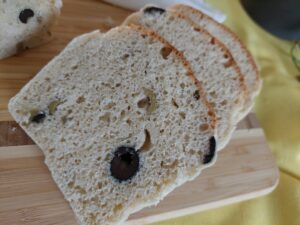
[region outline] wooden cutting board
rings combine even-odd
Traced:
[[[233,138],[228,146],[219,153],[217,162],[214,166],[204,171],[198,178],[178,188],[164,199],[158,206],[147,208],[131,216],[126,224],[131,225],[140,225],[176,217],[181,216],[224,205],[260,196],[269,193],[274,189],[278,182],[278,170],[272,155],[266,144],[262,129],[253,129],[236,131]],[[36,145],[23,146],[0,147],[0,225],[41,225],[45,224],[58,225],[76,225],[72,211],[53,181],[49,172],[43,161],[43,155]]]

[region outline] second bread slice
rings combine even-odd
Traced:
[[[152,30],[158,35],[163,37],[177,49],[184,54],[184,57],[189,61],[197,79],[202,83],[209,102],[213,105],[217,115],[217,128],[218,148],[221,149],[227,144],[235,127],[239,113],[243,108],[248,96],[246,86],[244,82],[244,78],[229,51],[215,38],[188,18],[182,15],[172,11],[159,8],[152,6],[148,6],[140,11],[129,16],[126,20],[124,24],[138,24]]]
[[[241,71],[245,78],[245,82],[249,91],[250,97],[250,101],[246,103],[244,108],[240,115],[241,120],[251,109],[255,98],[258,94],[260,90],[262,82],[259,75],[258,69],[251,55],[236,34],[231,31],[225,26],[219,23],[203,13],[187,5],[178,4],[171,7],[170,9],[178,12],[186,16],[191,19],[200,26],[207,30],[210,34],[219,39],[230,51],[234,59],[237,63],[241,70]]]

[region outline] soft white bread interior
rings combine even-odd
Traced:
[[[49,168],[55,181],[70,204],[79,222],[84,225],[99,224],[119,224],[126,219],[128,215],[144,207],[156,204],[165,196],[176,187],[198,175],[202,169],[214,162],[216,145],[214,124],[215,120],[214,114],[208,106],[200,87],[192,72],[188,63],[179,52],[162,39],[139,27],[124,27],[115,28],[104,34],[95,32],[76,38],[15,96],[9,103],[9,110],[16,120],[41,148],[45,156],[45,161]]]
[[[189,61],[197,79],[202,83],[208,100],[213,106],[217,115],[217,127],[218,149],[222,149],[228,142],[237,124],[237,118],[244,105],[247,100],[248,96],[247,88],[245,84],[244,78],[230,52],[218,39],[212,36],[205,30],[200,27],[190,19],[174,11],[161,9],[154,6],[147,6],[138,12],[132,14],[125,20],[124,24],[138,24],[152,30],[156,33],[164,38],[176,48],[183,53],[185,58]]]

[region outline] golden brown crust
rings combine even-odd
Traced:
[[[184,9],[188,10],[194,14],[198,15],[200,18],[201,19],[206,18],[204,19],[208,20],[215,25],[225,32],[227,32],[236,42],[241,48],[246,56],[255,74],[255,85],[252,91],[255,92],[259,90],[260,86],[260,78],[258,69],[256,64],[253,58],[250,53],[244,45],[239,37],[232,31],[227,27],[222,24],[219,23],[209,16],[205,14],[198,10],[186,5],[181,4],[177,4],[173,6],[169,9],[175,10],[184,8]],[[223,46],[225,46],[224,43]]]
[[[149,29],[130,23],[128,26],[134,30],[144,35],[146,35],[155,40],[157,40],[164,44],[167,47],[172,49],[176,55],[184,65],[188,72],[188,74],[187,74],[193,81],[198,88],[200,93],[201,98],[200,98],[208,109],[208,114],[211,120],[211,125],[212,129],[215,129],[217,121],[216,113],[215,112],[214,108],[209,102],[207,99],[202,83],[198,80],[197,80],[195,75],[190,64],[186,58],[184,57],[183,53],[178,50],[162,37],[155,32]]]

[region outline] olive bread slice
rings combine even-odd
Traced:
[[[119,224],[131,214],[147,206],[156,204],[176,187],[197,176],[202,169],[214,162],[216,145],[215,130],[215,114],[205,98],[201,85],[195,78],[190,65],[179,52],[163,39],[138,26],[123,26],[111,30],[107,33],[101,34],[97,31],[74,39],[65,49],[38,73],[9,103],[9,110],[15,119],[38,145],[44,153],[46,162],[56,183],[70,204],[80,224],[84,225],[99,224]]]

